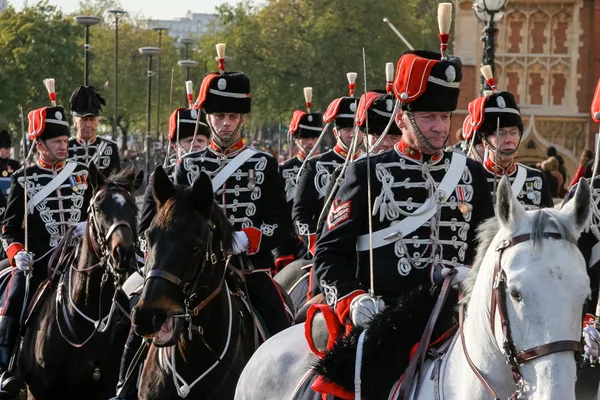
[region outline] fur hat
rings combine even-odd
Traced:
[[[294,113],[288,129],[288,133],[296,138],[318,138],[321,132],[323,125],[323,117],[322,113],[308,113],[304,111],[298,110],[294,112]]]
[[[179,137],[179,140],[189,137],[193,137],[195,129],[197,117],[197,113],[201,112],[197,135],[203,135],[210,139],[211,132],[206,120],[206,114],[200,110],[181,108],[177,108],[171,115],[169,119],[169,140],[174,143]]]
[[[11,148],[12,146],[12,139],[11,134],[8,130],[4,129],[3,129],[1,130],[0,131],[0,148]]]
[[[203,108],[207,114],[218,113],[233,113],[246,114],[250,113],[251,109],[250,81],[248,76],[241,72],[223,72],[222,74],[216,73],[207,75],[203,80],[198,98],[194,107],[196,109]]]
[[[29,127],[28,125],[29,139],[32,141],[37,138],[44,140],[51,139],[60,136],[69,136],[70,134],[68,122],[66,120],[65,109],[61,106],[54,107],[43,107],[29,112],[28,117]]]
[[[366,128],[367,123],[369,129],[367,133],[379,135],[382,134],[392,117],[394,105],[394,97],[382,90],[374,90],[366,93],[361,96],[356,115],[356,125],[362,128]],[[394,135],[401,135],[401,131],[395,122],[393,121],[387,134]]]
[[[79,86],[72,94],[69,103],[69,108],[72,115],[77,117],[94,116],[99,116],[103,106],[106,105],[105,99],[99,95],[98,91],[92,86]]]

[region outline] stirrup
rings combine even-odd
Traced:
[[[21,394],[26,388],[24,383],[19,376],[13,375],[6,370],[0,374],[0,400],[20,400]],[[7,386],[16,386],[12,388],[9,387],[10,391],[5,389],[5,378]]]

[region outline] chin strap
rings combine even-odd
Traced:
[[[230,142],[231,143],[224,143],[219,137],[212,125],[209,118],[207,118],[207,122],[210,129],[214,137],[214,141],[220,146],[225,149],[233,144],[239,140],[239,138]],[[242,120],[240,117],[240,122],[239,120],[238,124],[231,137],[236,137],[241,128],[242,124]]]
[[[522,134],[519,139],[519,142],[514,150],[510,152],[501,151],[491,144],[487,139],[487,137],[482,137],[482,141],[488,146],[489,150],[499,156],[506,157],[513,156],[517,152],[521,142]]]
[[[417,138],[421,144],[433,153],[434,153],[445,148],[449,134],[446,139],[441,147],[436,147],[432,145],[429,141],[422,133],[416,123],[414,118],[414,114],[410,111],[405,111],[403,112],[409,120]]]

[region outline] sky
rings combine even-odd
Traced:
[[[145,16],[154,19],[172,19],[178,17],[183,17],[188,10],[197,13],[215,13],[215,6],[225,3],[232,2],[225,0],[201,0],[197,1],[181,0],[120,0],[124,10],[135,13],[140,12]],[[78,8],[79,0],[49,0],[50,4],[57,6],[62,9],[64,13],[72,13]],[[21,9],[26,2],[30,4],[35,4],[38,0],[8,0],[8,3],[13,5],[17,10]]]

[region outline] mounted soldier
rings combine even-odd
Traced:
[[[93,86],[81,86],[74,91],[70,99],[70,110],[73,117],[73,123],[76,129],[76,137],[70,139],[69,144],[69,159],[87,165],[94,162],[100,172],[107,176],[114,172],[118,171],[120,167],[120,159],[118,147],[114,141],[102,138],[97,136],[97,132],[102,106],[107,104],[104,99]]]
[[[305,87],[304,92],[306,103],[306,111],[298,110],[294,112],[288,129],[288,133],[292,138],[299,150],[296,156],[279,165],[279,172],[285,183],[285,191],[288,210],[291,215],[295,198],[297,194],[297,184],[298,174],[309,153],[314,149],[323,127],[323,115],[319,112],[311,112],[312,100],[312,87]],[[292,229],[289,238],[276,251],[276,259],[275,266],[278,270],[296,259],[300,258],[306,254],[306,248]],[[317,148],[313,153],[319,152]]]
[[[88,207],[92,193],[88,186],[89,172],[85,165],[75,162],[66,162],[68,151],[69,129],[66,112],[60,105],[33,110],[29,114],[29,137],[39,154],[36,164],[22,168],[12,175],[11,188],[3,224],[2,242],[12,268],[4,277],[0,286],[2,307],[0,312],[0,396],[16,396],[23,387],[23,382],[8,370],[10,360],[20,339],[21,315],[29,300],[27,293],[31,294],[47,276],[47,266],[51,253],[68,230],[75,225],[78,236],[83,234]]]
[[[489,66],[484,66],[481,71],[492,90],[469,104],[469,113],[463,125],[463,138],[468,142],[475,136],[479,136],[488,156],[483,162],[491,192],[495,192],[497,184],[503,175],[507,175],[512,186],[512,191],[518,200],[527,210],[554,206],[549,184],[541,171],[535,169],[516,162],[515,157],[520,144],[523,132],[523,123],[519,109],[513,94],[505,91],[498,92]]]
[[[395,314],[399,326],[408,327],[397,332],[396,343],[406,357],[399,361],[404,368],[408,365],[409,349],[420,340],[440,292],[462,281],[466,276],[474,260],[476,228],[486,219],[493,216],[492,198],[482,166],[459,152],[443,150],[450,132],[451,113],[456,109],[462,76],[461,59],[446,54],[451,5],[445,4],[450,9],[441,20],[446,21],[440,53],[429,51],[408,51],[401,56],[397,64],[394,92],[397,102],[393,112],[395,121],[403,135],[393,150],[368,158],[364,158],[350,165],[330,210],[322,234],[317,243],[314,264],[315,273],[324,296],[342,324],[365,328],[376,314],[388,307],[400,306]],[[442,308],[436,325],[445,330],[453,324],[457,296],[452,294]],[[356,248],[358,254],[348,250]]]
[[[190,185],[204,172],[211,177],[215,198],[225,213],[235,230],[233,251],[235,255],[246,254],[248,258],[234,257],[232,263],[246,272],[245,277],[251,301],[265,321],[269,334],[273,335],[289,326],[293,318],[285,308],[282,295],[269,273],[274,266],[272,251],[282,242],[291,225],[286,205],[283,181],[279,175],[276,161],[272,155],[247,147],[242,138],[242,128],[251,110],[250,79],[242,72],[224,72],[224,44],[218,44],[219,72],[208,74],[203,80],[195,108],[206,112],[208,125],[212,133],[210,144],[206,149],[185,155],[177,167],[176,180],[179,184]],[[242,259],[248,260],[243,265],[239,265]]]

